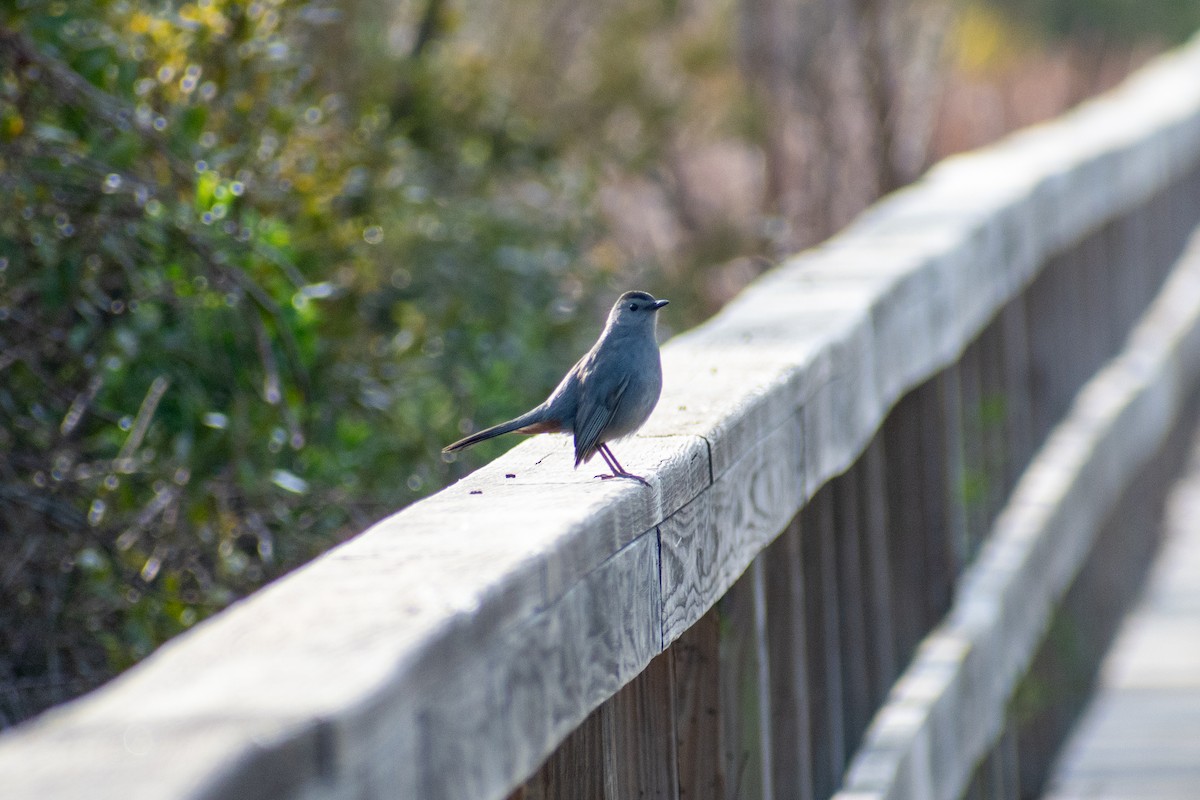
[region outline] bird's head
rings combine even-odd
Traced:
[[[644,328],[654,331],[657,312],[668,304],[668,300],[657,300],[651,295],[642,291],[628,291],[621,295],[614,305],[608,317],[607,327],[625,329]]]

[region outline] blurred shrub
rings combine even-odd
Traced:
[[[1179,44],[1200,29],[1200,5],[1193,0],[1058,0],[984,0],[1000,13],[1022,22],[1052,39],[1081,38],[1125,44],[1130,44],[1151,40],[1157,43]]]
[[[37,696],[50,701],[125,668],[171,635],[452,477],[457,467],[435,456],[477,418],[491,422],[551,385],[596,329],[590,306],[576,307],[606,276],[588,263],[590,181],[491,93],[484,64],[456,60],[437,47],[435,17],[421,47],[391,59],[356,60],[339,36],[371,22],[318,3],[25,0],[0,16],[0,368],[0,687],[51,687]],[[0,702],[0,723],[31,712],[43,699]]]

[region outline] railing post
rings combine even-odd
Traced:
[[[769,694],[770,681],[766,642],[766,618],[765,581],[760,557],[718,603],[721,633],[720,648],[720,704],[726,798],[733,800],[740,798],[772,799],[771,775],[770,704]]]
[[[810,682],[807,668],[808,650],[806,599],[808,588],[804,579],[800,525],[797,517],[762,556],[766,569],[766,588],[772,707],[772,781],[776,799],[813,800],[812,730],[810,726],[811,705]]]
[[[801,514],[802,548],[804,580],[807,590],[808,670],[810,681],[810,729],[821,733],[812,738],[813,781],[816,798],[826,797],[835,789],[846,763],[845,730],[838,596],[833,492],[828,485],[817,492]]]
[[[722,749],[720,693],[720,615],[715,606],[686,630],[670,648],[673,653],[673,688],[675,715],[675,736],[680,797],[690,800],[724,800],[726,796],[726,779]]]
[[[868,638],[861,542],[864,537],[864,525],[860,517],[859,465],[830,482],[833,498],[835,524],[833,542],[835,549],[843,695],[843,745],[845,753],[853,752],[873,710],[870,700],[871,691],[868,667]]]
[[[871,707],[876,709],[887,693],[899,670],[895,646],[896,639],[892,605],[893,594],[888,546],[889,524],[886,481],[886,459],[882,433],[878,433],[865,450],[859,472],[862,530],[863,534],[864,588],[863,606],[866,611],[870,650],[866,663],[870,673]]]

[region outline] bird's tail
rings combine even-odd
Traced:
[[[514,419],[485,429],[472,434],[443,448],[444,453],[455,452],[472,446],[486,440],[514,431],[528,434],[559,431],[562,427],[546,420],[544,407],[540,406]]]

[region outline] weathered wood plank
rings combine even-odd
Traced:
[[[1065,409],[1067,398],[1063,389],[1065,372],[1071,370],[1067,364],[1059,364],[1063,357],[1061,351],[1069,335],[1066,323],[1072,298],[1064,284],[1063,256],[1051,260],[1023,296],[1028,325],[1030,402],[1033,413],[1034,441],[1042,442]],[[1058,313],[1060,309],[1068,309],[1063,313]]]
[[[627,469],[647,473],[653,488],[648,489],[631,481],[600,481],[593,477],[604,469],[594,461],[573,469],[573,452],[568,435],[536,436],[440,493],[405,510],[396,522],[399,537],[427,536],[455,546],[454,537],[465,537],[464,547],[476,547],[470,537],[480,537],[498,529],[514,532],[540,554],[536,564],[543,574],[544,603],[555,599],[622,547],[691,501],[709,486],[711,471],[707,443],[699,436],[668,436],[636,437],[614,445]],[[481,518],[487,521],[483,531],[478,530]]]
[[[887,506],[890,510],[887,543],[887,562],[890,570],[887,582],[891,589],[891,627],[895,638],[892,646],[898,662],[906,662],[926,628],[924,621],[924,589],[926,585],[924,506],[919,500],[923,478],[920,455],[919,400],[912,394],[901,399],[880,432],[887,461],[885,468]]]
[[[889,527],[885,470],[886,458],[881,434],[876,436],[863,455],[859,472],[862,530],[862,552],[864,563],[864,595],[862,603],[867,615],[868,640],[871,647],[871,655],[867,662],[871,685],[870,707],[878,708],[899,671],[895,647],[895,634],[892,615],[892,590],[888,548]]]
[[[1003,401],[1005,440],[1007,444],[1003,495],[1007,497],[1032,455],[1034,446],[1033,427],[1029,380],[1029,347],[1027,339],[1027,325],[1023,295],[1011,301],[1001,310],[997,323],[1001,340],[1004,380]]]
[[[940,549],[948,571],[951,583],[971,555],[966,498],[963,489],[963,478],[965,470],[965,452],[967,447],[960,373],[962,360],[942,372],[935,380],[937,388],[936,403],[927,419],[938,422],[932,445],[938,466],[936,472],[940,489],[943,541]],[[980,336],[986,336],[990,326]]]
[[[715,607],[684,632],[672,646],[676,749],[678,760],[679,793],[681,800],[724,800],[726,793],[726,778],[722,753],[720,721],[719,611]]]
[[[1005,725],[1004,711],[1018,675],[1024,672],[1057,601],[1088,554],[1093,539],[1117,498],[1162,444],[1200,378],[1200,242],[1182,260],[1118,356],[1088,382],[1023,477],[975,564],[966,571],[950,617],[927,638],[868,733],[867,741],[849,770],[843,796],[857,800],[871,797],[940,799],[957,797],[965,788],[975,765],[994,743]]]
[[[756,799],[771,800],[773,792],[771,781],[772,768],[771,717],[769,664],[764,646],[766,627],[765,584],[762,560],[756,560],[747,573],[722,597],[717,606],[720,622],[720,717],[726,800]]]
[[[1122,614],[1131,604],[1160,536],[1159,518],[1174,477],[1180,473],[1199,407],[1195,395],[1181,412],[1180,418],[1152,460],[1145,464],[1122,491],[1111,512],[1093,536],[1093,546],[1055,609],[1045,641],[1041,642],[1012,702],[1018,753],[1020,793],[1028,795],[1041,791],[1051,766],[1051,755],[1058,751],[1086,698],[1087,689],[1104,653],[1115,634]],[[1043,695],[1055,698],[1053,704],[1041,701]]]
[[[410,684],[418,693],[418,728],[426,748],[420,765],[412,765],[424,775],[423,798],[477,797],[499,782],[514,785],[538,764],[543,754],[583,720],[578,709],[594,707],[637,675],[660,650],[660,633],[655,621],[661,612],[657,581],[657,537],[653,531],[628,546],[593,573],[592,579],[571,589],[555,606],[535,615],[497,642],[490,642],[476,631],[452,652],[430,653]],[[455,664],[454,675],[446,675],[446,664]]]
[[[635,797],[650,800],[676,800],[680,797],[677,764],[672,652],[668,650],[651,661],[644,671],[622,689],[600,708],[604,740],[605,762],[605,798],[616,800]]]
[[[840,650],[844,753],[853,753],[874,709],[870,700],[869,649],[861,548],[864,526],[859,516],[860,506],[858,473],[860,468],[856,467],[829,483],[833,496],[833,533],[831,542],[834,553],[835,588]]]
[[[956,556],[961,532],[954,525],[961,525],[960,515],[955,513],[954,504],[958,494],[955,477],[949,470],[951,423],[946,411],[947,397],[951,394],[955,376],[952,368],[937,375],[927,384],[915,390],[919,404],[919,451],[921,480],[914,499],[922,505],[922,527],[919,540],[924,543],[925,601],[922,619],[922,630],[928,630],[947,610],[961,565]]]
[[[604,743],[602,709],[596,709],[581,725],[574,729],[532,778],[512,796],[509,800],[598,800],[605,797]]]
[[[764,551],[762,557],[766,574],[767,638],[769,644],[769,672],[771,683],[771,699],[772,785],[775,797],[780,799],[813,800],[812,733],[810,726],[810,687],[807,668],[808,649],[805,596],[807,587],[803,577],[802,536],[798,519],[794,519],[780,537]]]
[[[1200,590],[1195,578],[1200,567],[1200,476],[1194,443],[1191,463],[1172,494],[1165,523],[1167,538],[1164,550],[1157,557],[1148,587],[1124,624],[1102,667],[1100,686],[1063,753],[1046,794],[1047,800],[1104,800],[1140,796],[1177,800],[1193,797],[1200,782]]]
[[[988,489],[983,431],[985,404],[981,380],[980,349],[978,341],[965,351],[957,366],[958,398],[962,440],[961,460],[955,489],[962,502],[966,518],[966,536],[959,548],[959,554],[965,559],[971,556],[985,537],[987,525],[986,497]]]
[[[980,372],[979,376],[980,402],[978,410],[980,436],[982,441],[982,470],[985,475],[981,534],[985,533],[1006,499],[1010,488],[1006,482],[1007,465],[1010,455],[1005,433],[1008,401],[1005,380],[1001,326],[997,318],[980,336]],[[1104,349],[1105,357],[1110,356],[1118,348],[1114,345]]]
[[[807,667],[810,683],[810,730],[820,733],[812,738],[813,785],[815,797],[827,797],[837,786],[846,762],[845,729],[839,620],[833,491],[827,485],[817,493],[802,514],[804,581],[809,593],[806,598],[808,656]]]
[[[800,422],[793,419],[755,444],[747,454],[716,480],[710,489],[660,525],[662,547],[663,641],[670,643],[707,611],[732,585],[759,552],[777,536],[803,501],[802,438]]]

